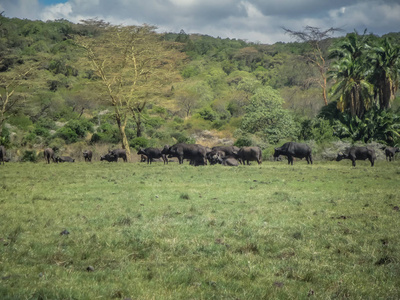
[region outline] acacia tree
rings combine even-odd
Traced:
[[[90,27],[96,26],[101,29],[101,34],[95,37],[79,36],[75,40],[85,49],[92,66],[101,80],[103,90],[107,93],[110,103],[114,108],[114,114],[121,136],[123,148],[130,154],[129,144],[125,132],[129,116],[132,116],[136,124],[137,136],[141,136],[142,118],[143,111],[150,100],[161,90],[161,86],[174,77],[167,74],[174,69],[167,57],[169,53],[165,48],[163,42],[155,32],[155,27],[146,25],[140,26],[118,26],[95,20],[82,21]]]
[[[328,64],[324,56],[324,53],[322,47],[323,41],[332,36],[335,32],[342,31],[341,29],[332,27],[326,30],[322,30],[318,27],[306,26],[303,31],[295,31],[285,28],[283,28],[285,32],[297,40],[309,44],[311,48],[311,52],[306,54],[305,57],[311,64],[316,66],[320,75],[320,78],[314,78],[311,80],[317,82],[320,86],[322,90],[322,94],[323,100],[325,105],[328,105],[328,99],[327,94],[328,90],[327,83],[327,76]]]
[[[26,82],[27,76],[31,73],[32,69],[23,67],[25,69],[19,69],[3,73],[0,77],[0,135],[2,134],[3,126],[5,122],[8,117],[13,111],[17,111],[18,107],[22,105],[26,98],[26,93],[24,93],[22,87]]]

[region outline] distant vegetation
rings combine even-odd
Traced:
[[[48,146],[69,152],[88,147],[112,147],[137,148],[143,146],[161,146],[178,142],[201,142],[210,144],[221,143],[222,138],[238,144],[255,144],[265,149],[288,140],[307,141],[320,145],[343,139],[351,143],[359,142],[364,143],[374,142],[391,146],[399,144],[400,136],[399,98],[397,89],[399,85],[399,33],[392,33],[382,37],[366,34],[351,33],[342,38],[332,38],[321,41],[321,50],[328,65],[329,104],[325,107],[321,89],[316,79],[321,74],[306,58],[313,49],[308,43],[277,43],[273,45],[256,44],[234,39],[224,39],[201,35],[189,35],[184,32],[156,34],[153,27],[121,27],[91,19],[76,25],[65,20],[44,22],[7,18],[0,15],[0,142],[14,153],[15,159],[22,159],[23,153],[15,149],[37,151]],[[206,133],[215,139],[198,139]]]

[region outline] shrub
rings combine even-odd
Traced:
[[[305,120],[301,122],[300,139],[303,140],[314,140],[318,142],[323,142],[328,141],[335,140],[333,127],[331,126],[329,121],[321,118],[316,118],[309,120]]]
[[[10,132],[8,128],[4,126],[0,135],[0,145],[2,145],[8,147],[9,147],[11,143],[10,136]]]
[[[25,150],[21,159],[22,162],[36,162],[38,161],[38,157],[36,153],[36,151],[32,150]]]
[[[48,137],[50,136],[50,133],[48,129],[40,126],[35,126],[35,129],[34,127],[33,133],[37,135],[37,136]]]
[[[74,143],[78,141],[78,135],[74,130],[69,127],[64,126],[57,131],[56,136],[65,140],[66,143],[69,144]]]
[[[252,145],[252,141],[251,138],[247,137],[240,137],[235,141],[234,145],[241,148],[241,147],[245,147],[250,146]]]
[[[137,137],[132,140],[131,139],[130,144],[129,142],[130,147],[135,148],[137,151],[140,148],[145,148],[149,146],[149,140],[143,137]]]
[[[93,134],[90,141],[92,144],[101,142],[106,143],[118,144],[121,140],[121,138],[119,130],[116,126],[112,126],[112,125],[108,123],[104,123],[98,128],[96,133]],[[128,137],[128,133],[127,131],[127,135]],[[128,139],[130,138],[129,136]]]
[[[210,108],[211,107],[206,107],[199,111],[199,114],[204,120],[213,121],[217,119],[217,113]]]

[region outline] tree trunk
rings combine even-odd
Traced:
[[[123,123],[121,117],[118,112],[117,114],[116,112],[116,119],[118,127],[120,132],[122,143],[122,148],[125,149],[128,157],[130,156],[130,149],[128,139],[127,139],[125,130],[126,126],[126,117]]]
[[[139,112],[138,114],[137,112],[136,123],[137,127],[136,132],[137,137],[141,137],[142,136],[141,123],[141,112]]]

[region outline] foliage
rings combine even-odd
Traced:
[[[38,161],[38,157],[35,150],[25,150],[21,158],[21,161],[24,162],[36,162]]]
[[[348,114],[342,114],[340,118],[334,121],[334,127],[335,135],[342,139],[343,138],[351,138],[352,141],[361,141],[365,143],[373,141],[392,146],[397,145],[400,141],[400,116],[397,114],[389,110],[381,110],[376,108],[368,111],[362,119],[358,118],[357,116],[353,117]]]
[[[90,142],[93,143],[107,143],[116,144],[120,143],[121,139],[120,137],[120,133],[117,127],[113,126],[108,123],[105,123],[98,127],[96,132],[92,135]]]
[[[242,120],[241,128],[245,131],[251,133],[261,133],[269,143],[276,143],[285,138],[294,137],[298,135],[299,126],[294,121],[289,112],[282,108],[283,100],[276,91],[269,87],[264,87],[256,90],[254,96],[250,98],[250,103],[246,108],[246,112]]]
[[[130,147],[135,148],[137,150],[139,150],[139,148],[144,148],[149,147],[149,140],[147,138],[141,137],[135,137],[137,138],[133,138],[130,142]]]
[[[301,129],[299,138],[302,140],[313,140],[317,141],[321,143],[335,139],[334,130],[331,125],[330,121],[322,118],[315,118],[313,119],[308,119],[304,120],[301,124]]]

